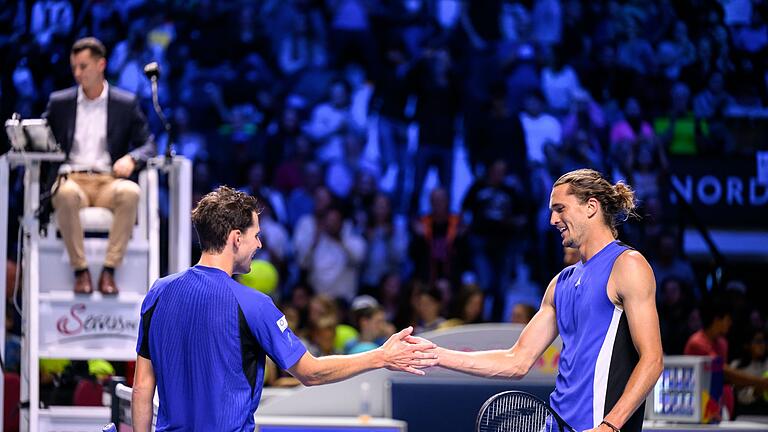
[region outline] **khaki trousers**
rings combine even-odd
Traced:
[[[52,200],[56,214],[59,230],[66,246],[72,269],[85,269],[87,265],[84,248],[84,236],[78,210],[90,206],[107,208],[113,212],[113,222],[109,233],[108,244],[104,265],[115,268],[121,264],[136,220],[140,191],[139,185],[128,179],[116,178],[109,174],[95,173],[71,173],[60,185]]]

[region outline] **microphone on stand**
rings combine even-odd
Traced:
[[[167,143],[165,151],[165,163],[168,164],[170,163],[174,153],[172,147],[171,125],[167,120],[159,104],[158,97],[158,82],[160,75],[160,70],[158,62],[152,62],[144,65],[144,74],[151,82],[151,89],[153,106],[155,111],[162,123],[167,135]]]

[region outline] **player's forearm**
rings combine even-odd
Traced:
[[[141,387],[134,387],[132,395],[132,416],[133,430],[136,432],[150,432],[152,424],[153,412],[153,403],[154,389],[145,389]]]
[[[464,352],[438,348],[437,352],[438,358],[438,365],[444,368],[482,377],[519,379],[526,375],[533,364],[533,360],[521,352],[513,350],[500,350],[469,352]]]
[[[724,368],[724,374],[726,381],[731,384],[741,386],[754,386],[764,390],[768,388],[768,379],[759,377],[726,365]]]
[[[641,357],[629,379],[622,395],[613,408],[605,417],[605,420],[619,428],[622,428],[626,422],[633,414],[645,399],[657,381],[663,369],[663,357],[660,355]]]
[[[310,372],[301,377],[297,377],[304,385],[309,386],[325,384],[341,381],[367,371],[378,368],[383,367],[384,363],[380,350],[374,350],[363,353],[350,355],[337,355],[315,358]]]

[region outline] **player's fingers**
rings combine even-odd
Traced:
[[[419,369],[417,369],[413,367],[406,367],[402,369],[402,370],[409,373],[421,376],[424,376],[426,373],[423,371]]]
[[[413,327],[412,326],[408,326],[400,331],[396,334],[397,338],[402,340],[403,339],[411,335],[413,331]]]

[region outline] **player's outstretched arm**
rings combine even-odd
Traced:
[[[306,352],[294,366],[288,369],[290,373],[306,386],[326,384],[343,380],[367,371],[379,368],[386,368],[390,370],[407,372],[419,375],[425,375],[421,368],[433,366],[437,363],[436,356],[434,351],[435,345],[427,341],[407,342],[406,338],[411,335],[413,328],[409,327],[389,337],[385,344],[374,350],[363,353],[351,355],[336,355],[317,358]]]
[[[156,380],[153,368],[150,360],[138,355],[137,358],[132,396],[132,416],[133,430],[137,432],[150,432],[152,426],[153,410],[153,399],[155,391]]]
[[[554,304],[554,291],[558,275],[552,280],[547,288],[539,310],[530,322],[525,327],[518,340],[510,349],[469,352],[455,351],[439,347],[435,350],[438,358],[438,365],[445,368],[477,376],[519,379],[526,375],[535,362],[558,335]],[[417,337],[410,337],[406,339],[414,343],[427,341]]]
[[[605,420],[620,429],[644,400],[657,381],[663,369],[663,353],[660,335],[659,321],[655,301],[655,292],[656,284],[652,269],[643,256],[637,251],[624,252],[616,261],[609,283],[616,287],[616,293],[625,311],[633,343],[639,355],[639,360],[632,373],[623,393],[611,411],[605,416]],[[610,430],[602,426],[606,432]]]

